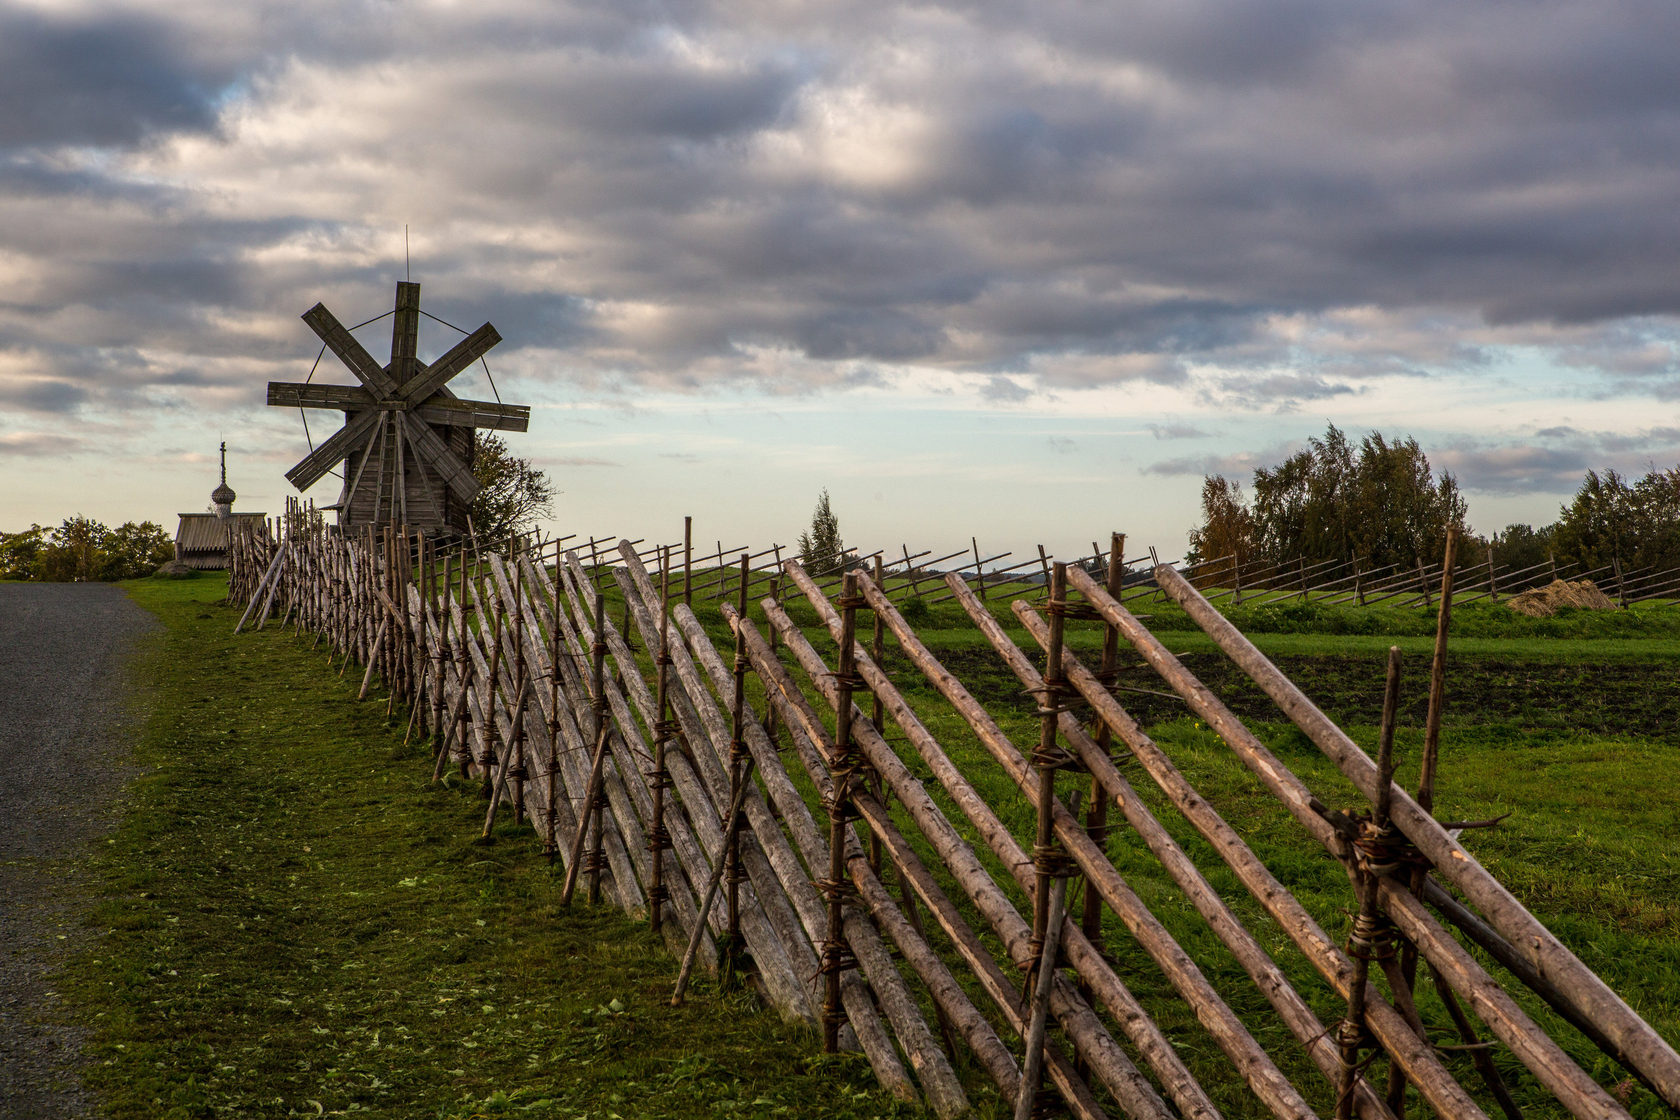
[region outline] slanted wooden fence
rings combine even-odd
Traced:
[[[1629,1117],[1629,1109],[1522,1008],[1536,996],[1671,1110],[1680,1109],[1680,1056],[1531,915],[1429,811],[1430,789],[1411,795],[1392,783],[1393,684],[1379,759],[1369,757],[1242,636],[1172,564],[1151,566],[1147,591],[1176,601],[1279,706],[1369,802],[1360,809],[1330,808],[1131,614],[1119,535],[1102,576],[1044,558],[1047,597],[1011,608],[1040,649],[1021,650],[984,602],[985,582],[950,572],[912,586],[956,599],[1037,708],[1037,737],[1020,743],[919,638],[883,577],[884,558],[840,572],[826,586],[788,557],[742,551],[722,607],[733,641],[715,645],[687,600],[706,594],[670,547],[639,551],[636,541],[532,542],[442,552],[400,530],[345,537],[299,507],[274,531],[248,531],[235,543],[229,593],[245,625],[292,624],[390,691],[390,704],[436,744],[436,775],[454,766],[489,792],[485,831],[506,814],[534,828],[574,889],[650,922],[675,952],[707,969],[746,958],[767,1004],[821,1034],[825,1048],[861,1049],[884,1088],[945,1118],[966,1113],[974,1077],[987,1079],[1021,1116],[1058,1104],[1076,1117],[1211,1118],[1227,1112],[1301,1120],[1317,1115],[1389,1120],[1419,1106],[1445,1118],[1520,1117],[1515,1098],[1544,1092],[1581,1120]],[[1351,929],[1327,930],[1126,711],[1115,686],[1121,647],[1128,646],[1214,732],[1348,877]],[[1177,887],[1173,922],[1200,921],[1211,936],[1177,937],[1109,857],[1152,858]],[[1421,962],[1451,1022],[1445,1033],[1425,1024],[1413,999]],[[1102,624],[1101,659],[1082,660],[1063,642],[1068,620]],[[1294,1047],[1274,1055],[1234,1007]],[[1002,775],[1021,795],[1011,808],[985,797]],[[1209,879],[1240,884],[1253,902],[1229,903]],[[924,719],[930,689],[959,721]],[[1289,948],[1311,965],[1311,976],[1277,963]],[[1183,1014],[1161,1015],[1160,991],[1174,993]],[[606,579],[623,605],[606,609]]]

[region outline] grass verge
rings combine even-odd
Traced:
[[[61,979],[90,1030],[87,1079],[111,1117],[271,1117],[349,1114],[400,1117],[891,1116],[905,1110],[877,1090],[861,1058],[823,1058],[814,1037],[781,1026],[746,994],[699,984],[681,1010],[667,1006],[675,963],[643,927],[608,909],[559,909],[559,880],[529,828],[499,825],[490,842],[476,843],[485,810],[475,787],[431,786],[429,761],[385,721],[383,704],[354,702],[355,680],[329,675],[323,652],[277,630],[234,637],[220,579],[130,583],[130,594],[165,623],[138,674],[148,711],[135,759],[145,771],[130,790],[123,822],[95,856],[102,892],[91,919],[100,931]]]

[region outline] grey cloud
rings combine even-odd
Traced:
[[[86,445],[84,440],[58,433],[28,432],[0,433],[0,456],[24,458],[63,456],[80,450]]]
[[[1247,476],[1257,467],[1274,458],[1279,459],[1284,458],[1284,453],[1271,454],[1248,452],[1239,452],[1225,455],[1213,454],[1181,457],[1155,462],[1142,468],[1142,473],[1169,477],[1174,476],[1208,476],[1212,475]]]
[[[1561,494],[1574,490],[1591,464],[1581,449],[1573,447],[1550,447],[1527,445],[1447,448],[1430,454],[1432,466],[1452,471],[1465,491],[1502,494],[1539,493]]]
[[[584,457],[563,457],[544,460],[549,464],[556,467],[571,468],[604,467],[619,467],[623,465],[616,461],[598,458]]]
[[[1636,475],[1652,465],[1666,466],[1680,460],[1680,427],[1659,426],[1623,432],[1583,430],[1568,426],[1555,426],[1536,431],[1533,441],[1456,439],[1440,450],[1430,450],[1431,463],[1451,469],[1467,491],[1502,494],[1569,494],[1578,488],[1586,470],[1611,468]]]
[[[1002,376],[992,376],[982,385],[981,394],[984,399],[998,403],[1012,404],[1021,402],[1031,398],[1032,390],[1013,378]]]
[[[0,149],[0,211],[10,266],[27,278],[0,303],[0,346],[51,354],[49,377],[102,399],[110,351],[143,352],[114,379],[118,388],[220,389],[314,355],[295,315],[320,298],[346,317],[383,310],[401,263],[400,227],[411,220],[431,247],[416,263],[431,304],[502,329],[511,357],[524,345],[558,353],[569,383],[701,388],[746,377],[743,349],[792,350],[806,360],[776,391],[859,385],[858,361],[984,373],[992,399],[1133,380],[1200,387],[1223,405],[1285,410],[1355,392],[1360,379],[1493,363],[1475,329],[1506,337],[1584,325],[1542,348],[1608,391],[1679,397],[1680,230],[1671,219],[1680,184],[1680,11],[1632,0],[1594,5],[1337,4],[1331,0],[1139,2],[1124,19],[1077,0],[925,11],[833,1],[810,8],[588,4],[416,11],[397,23],[383,4],[175,9],[168,15],[78,18],[0,13]],[[1348,308],[1379,308],[1378,339],[1279,331],[1277,317],[1331,316]],[[201,138],[159,156],[165,137]]]
[[[1077,448],[1077,442],[1071,438],[1053,435],[1047,437],[1047,444],[1052,451],[1064,455],[1073,453]]]
[[[0,403],[30,411],[48,413],[71,413],[89,398],[87,391],[81,387],[62,380],[32,380],[11,384],[0,382]]]
[[[135,15],[55,16],[14,7],[0,13],[0,146],[131,145],[160,130],[210,130],[217,121],[216,98],[236,74],[228,64],[194,56],[194,35],[162,19]]]
[[[1228,400],[1250,408],[1271,407],[1281,411],[1292,411],[1302,402],[1326,399],[1358,392],[1352,385],[1328,381],[1316,375],[1304,373],[1277,373],[1267,375],[1230,377],[1219,384]]]
[[[1215,434],[1188,423],[1150,423],[1143,426],[1158,440],[1166,440],[1207,438]]]

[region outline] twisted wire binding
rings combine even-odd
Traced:
[[[1396,950],[1397,932],[1392,922],[1386,914],[1378,913],[1368,915],[1362,912],[1355,915],[1348,941],[1348,955],[1367,961],[1392,959]]]
[[[651,827],[646,830],[646,849],[651,852],[672,849],[672,839],[669,830],[661,825],[657,827]]]
[[[1351,841],[1358,868],[1362,872],[1381,877],[1392,877],[1403,873],[1407,875],[1415,868],[1430,868],[1432,864],[1393,823],[1379,829],[1371,820],[1361,820],[1358,833]]]
[[[1055,843],[1047,845],[1034,845],[1032,862],[1036,872],[1051,878],[1068,877],[1078,872],[1077,864],[1064,848]]]
[[[819,973],[825,975],[847,971],[858,967],[858,962],[849,943],[843,938],[822,940]],[[844,1012],[837,1011],[825,1011],[825,1018],[831,1015],[835,1017],[828,1021],[845,1021]]]
[[[825,902],[839,901],[846,906],[855,907],[861,904],[861,897],[855,885],[848,879],[837,880],[825,877],[811,881]]]
[[[855,692],[868,692],[872,691],[860,672],[855,670],[848,673],[843,673],[835,669],[827,674],[837,685]]]

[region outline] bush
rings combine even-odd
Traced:
[[[93,519],[80,515],[68,518],[53,531],[37,525],[16,534],[0,534],[0,578],[54,582],[111,581],[138,578],[149,574],[173,556],[173,541],[162,527],[150,521],[127,522],[113,530]]]

